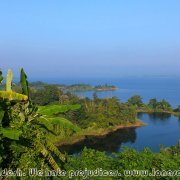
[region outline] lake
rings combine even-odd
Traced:
[[[80,153],[82,149],[86,146],[87,148],[91,148],[102,151],[106,151],[107,154],[111,154],[113,152],[120,152],[124,146],[126,146],[141,151],[146,147],[150,147],[153,152],[158,152],[160,148],[160,145],[167,147],[178,144],[178,139],[180,139],[180,118],[175,116],[164,113],[154,113],[150,114],[144,113],[138,113],[138,119],[142,120],[142,121],[148,125],[136,128],[127,128],[118,130],[105,136],[89,136],[84,140],[73,145],[65,145],[60,148],[62,151],[66,151],[70,154],[76,154]]]

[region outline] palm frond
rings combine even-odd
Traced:
[[[64,162],[65,162],[66,158],[66,156],[60,152],[58,148],[53,144],[48,141],[47,141],[46,145],[48,149],[54,153],[54,154],[58,156],[58,158]]]
[[[58,165],[52,156],[47,149],[43,146],[41,146],[41,151],[42,155],[46,158],[51,167],[55,170],[56,170],[60,169]]]

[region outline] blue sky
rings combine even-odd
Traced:
[[[19,71],[20,67],[24,67],[29,77],[54,77],[58,78],[65,77],[71,78],[88,77],[106,77],[166,75],[171,76],[180,76],[180,13],[179,9],[180,5],[180,0],[135,0],[44,0],[33,0],[29,1],[19,0],[2,0],[0,3],[0,67],[7,72],[7,68],[12,68],[16,76]]]

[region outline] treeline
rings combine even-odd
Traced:
[[[164,99],[160,100],[159,101],[155,98],[150,99],[148,103],[147,104],[142,101],[142,97],[138,95],[135,95],[128,99],[127,104],[134,106],[138,111],[147,112],[169,112],[176,113],[180,112],[180,106],[178,106],[178,107],[174,109],[169,102]]]

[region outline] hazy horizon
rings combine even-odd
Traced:
[[[24,68],[29,78],[39,77],[39,79],[48,77],[53,78],[113,78],[134,76],[137,77],[147,76],[157,77],[161,76],[172,77],[180,77],[180,73],[179,69],[180,63],[180,25],[179,21],[180,13],[179,9],[180,5],[180,1],[177,0],[173,1],[161,0],[143,1],[139,0],[135,1],[104,0],[94,1],[96,0],[88,1],[79,0],[73,1],[47,1],[49,0],[41,1],[24,1],[20,0],[14,1],[0,1],[0,20],[1,24],[0,33],[0,67],[3,71],[5,75],[8,68],[12,68],[15,77],[19,76],[20,67]]]

